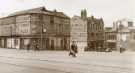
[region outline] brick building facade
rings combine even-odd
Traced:
[[[28,47],[31,49],[35,49],[35,45],[39,47],[39,49],[56,50],[66,50],[69,48],[70,44],[70,18],[63,13],[62,12],[52,11],[46,10],[46,8],[44,7],[38,7],[40,8],[36,8],[23,11],[17,12],[14,13],[6,17],[1,18],[0,21],[0,47],[6,48],[10,48],[27,49]]]
[[[88,50],[93,51],[102,51],[102,50],[104,47],[104,23],[101,17],[101,19],[94,18],[93,16],[89,17],[87,19],[87,30],[88,34],[87,32],[88,36],[87,34],[88,38],[87,36],[88,46]]]

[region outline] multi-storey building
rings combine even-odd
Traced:
[[[120,20],[119,20],[115,22],[114,23],[114,27],[113,27],[116,31],[117,29],[117,50],[120,50],[121,46],[122,47],[128,50],[130,48],[127,48],[131,46],[129,46],[130,44],[129,43],[132,38],[131,39],[132,34],[132,30],[134,30],[135,28],[132,20],[126,19],[122,19]]]
[[[112,50],[116,50],[117,46],[117,31],[111,27],[106,27],[105,30],[105,44],[104,42],[105,48],[108,48]]]
[[[126,43],[126,49],[131,51],[135,51],[135,29],[131,29],[130,31],[130,35],[128,39],[127,39],[125,43]]]
[[[81,17],[79,16],[75,16],[71,18],[71,35],[70,39],[71,37],[70,42],[75,41],[77,44],[79,49],[84,49],[87,45],[87,18],[82,18],[82,15]]]
[[[47,10],[45,7],[38,7],[40,8],[36,8],[23,11],[17,12],[14,13],[6,17],[1,18],[0,21],[0,47],[6,48],[10,48],[27,49],[25,48],[35,49],[35,45],[37,46],[41,49],[61,50],[68,49],[70,45],[70,19],[68,16],[61,12],[57,12],[56,10],[52,11]]]
[[[104,47],[104,23],[102,18],[100,19],[95,18],[92,16],[93,17],[88,17],[87,20],[87,30],[88,34],[87,32],[88,36],[87,34],[88,38],[87,36],[88,46],[88,50],[93,51],[102,51]]]

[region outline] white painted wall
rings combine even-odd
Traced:
[[[74,16],[71,20],[71,36],[70,41],[72,45],[72,41],[76,41],[77,45],[78,45],[78,49],[82,50],[83,49],[84,49],[86,45],[87,47],[87,20],[83,20],[82,18],[78,16]]]

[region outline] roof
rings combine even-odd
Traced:
[[[88,20],[93,20],[91,19],[95,20],[99,20],[99,21],[104,19],[100,18],[96,18],[93,16],[90,17],[87,17]]]
[[[91,21],[95,23],[96,24],[98,24],[103,23],[104,26],[104,23],[104,22],[102,18],[96,18],[93,16],[87,18],[88,22],[92,22]]]
[[[105,32],[116,32],[118,31],[112,28],[114,27],[105,27]]]
[[[70,19],[83,19],[79,16],[75,15]]]
[[[22,11],[16,12],[13,13],[8,16],[15,16],[19,15],[26,14],[36,13],[41,14],[54,15],[62,17],[70,18],[62,12],[50,11],[45,9],[47,8],[43,7],[37,7],[39,8],[35,8]]]
[[[110,27],[105,27],[105,30],[112,30],[114,28]]]

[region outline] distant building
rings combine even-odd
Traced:
[[[130,45],[126,45],[130,43],[128,43],[131,38],[132,29],[133,31],[135,29],[134,22],[132,20],[126,19],[122,19],[120,20],[119,20],[115,22],[114,22],[113,26],[114,24],[114,29],[117,30],[117,50],[121,49],[119,48],[121,47],[126,48],[128,51],[128,46]]]
[[[105,47],[111,49],[111,50],[115,50],[116,52],[117,48],[116,50],[117,46],[117,31],[115,30],[111,27],[105,27]]]
[[[135,29],[132,29],[131,32],[131,37],[134,41],[135,39]]]
[[[92,16],[90,17],[88,17],[87,20],[87,30],[88,34],[87,32],[88,35],[87,39],[88,43],[88,50],[93,51],[102,51],[104,47],[104,23],[102,18],[100,19],[95,18]]]
[[[44,50],[44,49],[51,50],[66,50],[69,48],[70,44],[70,18],[63,13],[62,12],[52,11],[47,10],[45,7],[38,7],[40,8],[36,8],[23,11],[17,12],[14,13],[6,17],[0,18],[0,47],[5,48],[10,48],[25,49],[29,48],[31,49],[35,49],[36,45],[39,49]]]
[[[84,11],[81,12],[81,17],[79,16],[75,16],[71,18],[71,35],[70,42],[75,41],[77,44],[79,49],[84,49],[87,45],[87,16],[85,15],[86,13],[85,14],[83,13]]]
[[[127,50],[135,51],[135,29],[131,29],[133,30],[130,30],[130,37],[126,40],[125,44],[126,42],[126,46]]]

